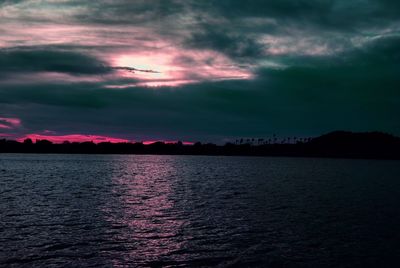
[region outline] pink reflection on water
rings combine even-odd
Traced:
[[[107,220],[111,223],[113,227],[119,228],[114,238],[118,242],[123,241],[127,243],[135,245],[129,252],[122,257],[114,258],[113,264],[117,267],[128,263],[143,264],[154,261],[159,261],[162,257],[180,249],[185,241],[180,237],[180,233],[187,222],[183,219],[183,213],[179,208],[175,201],[178,197],[173,185],[177,183],[177,172],[173,162],[166,157],[158,156],[148,156],[135,159],[133,158],[122,164],[124,167],[113,177],[113,195],[118,197],[118,203],[109,205],[105,211],[108,216]]]

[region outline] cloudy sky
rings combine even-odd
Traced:
[[[376,130],[400,135],[400,1],[396,0],[177,0],[103,0],[94,1],[74,0],[0,0],[0,137],[16,138],[24,137],[79,140],[83,137],[96,141],[105,140],[123,141],[172,140],[221,142],[242,137],[297,136],[314,136],[334,130],[369,131]]]

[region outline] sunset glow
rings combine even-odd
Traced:
[[[95,143],[106,142],[119,143],[130,142],[129,140],[110,137],[93,135],[81,135],[77,134],[65,135],[49,135],[33,134],[29,134],[25,136],[17,139],[18,141],[22,142],[26,139],[30,139],[35,142],[35,141],[40,140],[46,140],[50,141],[54,143],[62,143],[66,141],[73,142],[91,142]]]
[[[46,140],[56,144],[60,144],[66,142],[66,141],[71,142],[88,142],[99,143],[103,142],[120,143],[131,143],[140,142],[145,145],[149,145],[158,142],[162,142],[168,144],[174,144],[179,141],[161,140],[157,140],[135,141],[131,140],[112,137],[95,135],[83,135],[79,134],[61,135],[55,135],[50,133],[48,134],[29,134],[22,137],[16,138],[17,141],[22,142],[27,139],[31,139],[34,142],[41,140]],[[182,144],[185,145],[192,145],[195,143],[187,141],[183,141]],[[9,137],[12,135],[6,134],[1,134],[0,132],[0,136]]]
[[[399,32],[398,3],[392,0],[328,1],[246,1],[230,0],[224,1],[164,0],[129,1],[125,0],[105,1],[87,1],[19,0],[15,1],[0,1],[0,131],[9,137],[18,138],[34,135],[46,135],[45,129],[54,129],[53,139],[131,141],[176,140],[227,142],[245,137],[290,136],[313,136],[337,129],[353,131],[376,130],[400,135],[400,126],[394,114],[399,114],[398,65]]]
[[[400,148],[400,0],[0,0],[0,267],[324,267],[399,267],[400,241]]]

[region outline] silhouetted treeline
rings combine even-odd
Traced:
[[[4,139],[0,141],[0,153],[60,153],[75,154],[79,153],[86,154],[160,154],[183,155],[232,155],[255,156],[286,156],[360,158],[391,159],[400,159],[400,138],[387,134],[378,132],[356,133],[341,131],[337,131],[316,138],[308,139],[300,139],[294,143],[284,143],[258,142],[259,145],[238,142],[232,143],[228,143],[222,146],[209,143],[205,144],[198,142],[193,145],[185,145],[180,142],[176,143],[169,143],[157,142],[152,144],[146,145],[142,143],[112,143],[106,142],[97,144],[90,142],[75,143],[65,142],[61,144],[54,144],[46,140],[38,140],[34,143],[32,140],[28,139],[21,143],[16,141]]]

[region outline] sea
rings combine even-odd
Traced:
[[[0,154],[0,267],[400,267],[400,161],[271,157],[180,156],[160,155],[73,155],[51,154]]]

